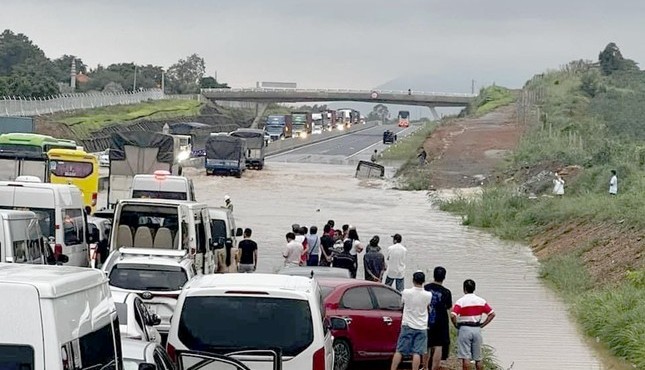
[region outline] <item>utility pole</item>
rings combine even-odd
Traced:
[[[136,90],[137,76],[137,66],[135,63],[134,70],[134,75],[133,88],[133,92],[137,91]]]
[[[471,86],[471,94],[474,94],[475,88],[475,81],[476,80],[472,79]]]
[[[165,73],[166,72],[162,71],[161,80],[161,89],[163,94],[165,94]]]
[[[72,92],[74,92],[76,87],[76,68],[75,57],[73,57],[71,62],[70,79],[70,85]]]

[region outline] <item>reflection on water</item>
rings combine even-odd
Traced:
[[[387,247],[391,234],[400,233],[408,250],[406,285],[410,286],[412,273],[418,269],[431,273],[436,264],[444,266],[448,272],[446,286],[451,289],[455,300],[461,295],[461,284],[466,277],[477,281],[477,293],[488,300],[499,316],[484,331],[485,341],[495,347],[501,364],[507,369],[513,362],[513,369],[601,369],[592,352],[577,332],[566,312],[565,305],[537,279],[538,263],[526,246],[503,242],[483,232],[463,227],[458,218],[432,208],[424,192],[408,192],[388,190],[388,185],[381,181],[363,182],[352,178],[355,168],[348,166],[276,163],[269,162],[263,171],[247,171],[241,179],[202,176],[193,172],[198,200],[214,205],[223,205],[225,194],[229,194],[235,206],[235,214],[238,227],[252,227],[254,239],[259,243],[259,272],[275,272],[282,264],[281,249],[285,242],[284,236],[294,222],[307,226],[318,225],[320,230],[328,219],[334,219],[338,228],[345,223],[356,225],[361,239],[366,242],[375,234],[381,237],[382,247]],[[361,265],[358,276],[364,276]]]

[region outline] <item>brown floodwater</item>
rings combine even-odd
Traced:
[[[500,364],[506,369],[602,369],[597,356],[575,327],[562,300],[538,278],[538,262],[526,245],[504,242],[484,232],[462,226],[459,218],[436,209],[425,192],[409,192],[394,190],[388,180],[358,180],[353,178],[355,167],[347,165],[268,162],[263,171],[247,171],[241,179],[230,177],[206,177],[201,170],[187,169],[186,174],[194,179],[198,201],[214,205],[223,205],[225,193],[232,197],[237,226],[253,228],[253,239],[259,243],[259,272],[276,272],[282,265],[281,249],[285,242],[284,237],[294,223],[307,226],[317,225],[320,229],[329,218],[335,220],[337,227],[345,223],[355,225],[362,240],[366,242],[375,234],[381,237],[382,247],[387,247],[391,234],[398,233],[403,236],[403,244],[408,248],[406,286],[410,286],[412,272],[423,269],[429,276],[436,265],[444,266],[448,272],[445,284],[453,293],[454,301],[460,296],[463,279],[471,278],[477,282],[477,294],[487,299],[497,313],[497,318],[484,331],[484,342],[494,347]],[[359,276],[364,276],[361,265]]]

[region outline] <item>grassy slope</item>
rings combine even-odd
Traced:
[[[143,118],[152,120],[195,116],[199,114],[202,104],[195,100],[157,100],[137,104],[125,105],[118,105],[78,111],[67,114],[57,115],[51,119],[67,124],[78,136],[85,136],[92,132],[110,124],[131,121]]]
[[[404,162],[397,171],[397,176],[404,179],[403,184],[403,190],[427,190],[429,185],[430,176],[429,175],[429,166],[420,167],[417,156],[425,141],[432,133],[436,126],[435,122],[425,122],[422,126],[412,134],[397,141],[397,143],[390,145],[387,149],[382,152],[381,160],[389,161]]]
[[[567,184],[565,197],[558,199],[549,197],[530,200],[523,196],[517,195],[513,186],[495,186],[487,188],[480,199],[458,199],[442,204],[442,209],[463,215],[465,224],[489,229],[502,238],[525,240],[538,235],[554,225],[570,223],[583,220],[594,225],[611,224],[615,228],[640,231],[645,225],[643,216],[645,187],[643,176],[643,153],[638,124],[643,121],[633,118],[645,105],[644,84],[634,86],[633,82],[643,76],[627,79],[633,85],[625,86],[624,80],[616,78],[600,78],[599,84],[604,87],[592,96],[581,89],[582,81],[594,77],[585,74],[598,74],[593,71],[561,71],[551,72],[530,83],[528,88],[547,92],[541,122],[530,128],[515,155],[513,167],[538,167],[545,163],[551,164],[551,169],[556,170],[558,165],[579,165],[583,167],[582,175]],[[593,276],[584,263],[591,263],[582,257],[591,248],[606,248],[606,245],[573,244],[565,252],[543,261],[542,273],[544,278],[560,292],[571,305],[572,311],[586,334],[600,341],[616,356],[626,359],[636,368],[645,368],[645,272],[642,265],[624,266],[623,270],[633,270],[622,276],[615,276],[619,283],[606,283],[602,276]],[[620,195],[614,198],[607,195],[609,169],[617,169],[620,177]]]

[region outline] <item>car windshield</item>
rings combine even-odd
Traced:
[[[322,298],[324,299],[328,296],[334,291],[334,287],[326,286],[321,286],[321,290]]]
[[[311,313],[308,302],[303,300],[250,296],[212,296],[202,297],[186,297],[181,315],[178,330],[179,339],[191,350],[216,352],[234,348],[256,348],[261,349],[280,348],[284,356],[295,356],[307,348],[313,342],[313,326]],[[294,330],[284,330],[289,327]]]
[[[109,278],[109,284],[119,288],[131,290],[166,291],[175,291],[181,289],[188,279],[186,272],[181,267],[177,266],[147,265],[131,264],[118,264],[110,271]]]

